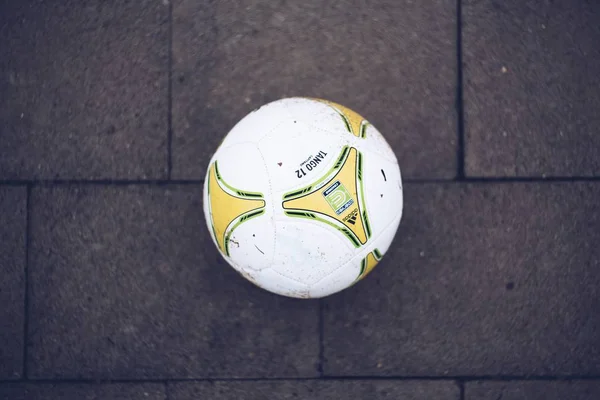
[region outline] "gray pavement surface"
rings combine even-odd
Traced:
[[[600,145],[600,73],[600,9],[597,2],[589,1],[562,2],[526,0],[521,1],[463,0],[463,41],[465,128],[465,157],[466,175],[476,177],[511,176],[532,177],[555,176],[574,176],[587,177],[600,175],[600,159],[598,152]]]
[[[0,264],[2,277],[0,283],[0,379],[13,379],[22,377],[24,346],[23,336],[25,312],[25,277],[26,255],[26,210],[27,190],[22,187],[0,187]]]
[[[218,400],[251,400],[294,399],[335,400],[343,398],[371,399],[375,400],[386,399],[423,400],[435,399],[446,400],[459,400],[460,390],[458,386],[452,382],[401,381],[381,380],[344,381],[336,380],[312,380],[310,381],[282,381],[260,382],[203,382],[189,383],[189,382],[170,384],[168,390],[170,399],[177,400],[211,399]]]
[[[58,383],[54,384],[44,383],[29,384],[25,383],[10,383],[0,386],[0,400],[63,400],[67,399],[88,400],[165,400],[166,396],[166,391],[164,385],[153,383],[137,384],[139,383],[117,384]]]
[[[528,382],[477,382],[467,383],[465,389],[465,398],[468,400],[524,400],[535,399],[558,400],[566,399],[589,400],[594,400],[600,398],[600,384],[597,382],[584,381],[552,382],[530,381]]]
[[[99,1],[84,2],[69,0],[60,2],[8,0],[0,2],[0,72],[0,124],[2,131],[2,144],[0,148],[0,179],[159,179],[167,176],[168,140],[168,53],[169,8],[159,1]]]
[[[81,1],[4,0],[0,6],[0,400],[87,400],[290,399],[593,400],[600,398],[600,276],[600,3],[590,1],[398,0],[373,3],[345,0],[332,2],[168,0]],[[221,260],[206,231],[202,210],[202,186],[208,160],[223,135],[248,112],[266,102],[295,95],[327,98],[358,110],[383,132],[397,154],[406,181],[404,218],[389,253],[368,278],[346,291],[320,301],[302,301],[274,296],[245,281]]]

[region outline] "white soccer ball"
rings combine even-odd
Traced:
[[[227,134],[210,161],[204,185],[204,213],[214,243],[226,261],[243,276],[261,288],[285,296],[301,298],[319,298],[341,291],[363,278],[372,270],[388,249],[398,229],[403,207],[401,173],[394,152],[376,128],[355,112],[341,105],[325,100],[295,97],[279,100],[265,105],[247,115]]]

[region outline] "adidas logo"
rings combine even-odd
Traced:
[[[358,215],[358,210],[356,207],[349,215],[344,218],[344,222],[354,225],[356,222]]]

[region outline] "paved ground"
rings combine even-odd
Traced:
[[[0,399],[192,400],[217,399],[598,400],[600,394],[600,3],[591,1],[477,0],[383,0],[375,4],[359,1],[158,0],[104,1],[3,0],[0,7]],[[299,301],[274,296],[245,282],[220,260],[206,232],[201,209],[202,180],[209,157],[223,135],[243,114],[268,101],[295,94],[328,98],[361,111],[383,131],[397,153],[405,178],[406,211],[397,237],[383,263],[367,279],[351,289],[321,301]]]

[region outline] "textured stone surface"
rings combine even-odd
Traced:
[[[364,281],[326,301],[324,329],[325,373],[335,375],[541,375],[600,374],[600,342],[600,258],[600,185],[595,183],[521,183],[517,184],[489,184],[405,185],[406,207],[397,238],[381,264]]]
[[[203,218],[200,186],[108,186],[87,185],[35,189],[32,200],[30,268],[30,311],[28,364],[30,373],[35,378],[133,378],[278,377],[315,376],[317,372],[318,346],[318,302],[300,301],[275,296],[253,286],[222,261],[211,240]]]
[[[0,129],[0,179],[129,179],[160,178],[166,176],[167,163],[168,5],[158,0],[124,1],[38,1],[7,0],[0,2]]]
[[[600,176],[600,158],[597,153],[600,146],[600,45],[600,3],[592,1],[558,2],[554,1],[516,0],[501,1],[489,0],[465,0],[463,7],[463,41],[466,162],[466,173],[472,176]]]
[[[456,118],[454,106],[456,85],[455,3],[441,0],[411,1],[380,1],[376,6],[346,0],[326,3],[316,0],[297,2],[273,2],[258,0],[216,1],[175,0],[173,4],[173,173],[178,178],[203,178],[210,156],[226,133],[245,115],[262,104],[284,97],[305,96],[325,98],[353,108],[372,122],[386,137],[396,152],[405,176],[423,178],[454,177],[456,170]]]
[[[0,384],[0,400],[167,400],[164,385],[160,384],[88,384],[58,383],[56,384]]]
[[[384,380],[370,381],[312,381],[281,381],[259,382],[226,382],[178,383],[169,385],[170,400],[193,400],[200,399],[223,400],[269,400],[298,399],[335,400],[343,398],[362,400],[398,399],[407,400],[459,400],[459,388],[453,381],[442,382],[420,381],[388,381]]]
[[[600,396],[600,382],[596,381],[583,381],[549,382],[540,381],[518,382],[474,382],[465,384],[465,400],[572,400],[597,400]]]
[[[26,189],[22,187],[0,187],[0,326],[0,379],[13,379],[21,377],[23,368],[24,309],[25,281],[24,276],[26,260],[25,248],[26,236]]]

